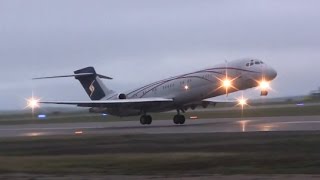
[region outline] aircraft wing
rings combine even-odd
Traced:
[[[232,99],[234,100],[230,99],[222,100],[218,100],[210,98],[211,99],[206,99],[202,100],[202,102],[215,103],[237,103],[237,100]]]
[[[208,107],[206,106],[211,105],[215,106],[219,103],[220,104],[237,104],[237,100],[228,99],[222,100],[215,99],[211,98],[207,99],[205,99],[200,102],[196,103],[192,103],[198,105],[202,105],[204,107]]]
[[[80,107],[97,107],[114,108],[125,107],[138,109],[142,107],[145,107],[163,104],[166,103],[173,103],[173,99],[159,98],[141,98],[137,99],[131,99],[111,100],[106,100],[86,101],[43,101],[38,103],[47,104],[51,104],[70,105],[76,105]]]

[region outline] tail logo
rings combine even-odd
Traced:
[[[89,87],[89,89],[91,93],[90,94],[90,98],[92,96],[95,90],[94,84],[95,82],[95,80],[94,80]]]

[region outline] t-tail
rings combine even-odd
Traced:
[[[88,67],[74,71],[73,75],[53,76],[47,77],[33,78],[36,79],[45,79],[56,78],[71,77],[75,77],[75,79],[79,80],[81,84],[92,101],[93,100],[100,100],[104,98],[113,94],[115,92],[111,90],[106,87],[101,80],[102,79],[111,79],[113,78],[107,76],[101,75],[96,73],[95,69],[92,67]]]

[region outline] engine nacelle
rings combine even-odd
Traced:
[[[119,94],[118,95],[118,99],[127,99],[127,96],[125,94],[121,93]]]

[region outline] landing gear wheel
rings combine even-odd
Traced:
[[[147,119],[145,115],[142,115],[140,118],[140,123],[143,125],[147,124]]]
[[[185,116],[183,115],[175,115],[173,120],[175,124],[184,124],[185,122]]]
[[[180,122],[178,123],[183,124],[185,123],[185,116],[184,115],[180,115]]]
[[[143,125],[150,125],[152,122],[152,117],[149,115],[142,115],[140,118],[140,123]]]
[[[149,115],[146,116],[147,121],[146,124],[150,125],[152,122],[152,117]]]
[[[261,90],[261,96],[267,96],[268,95],[268,91],[267,90],[263,90],[262,92]]]
[[[175,115],[173,120],[174,122],[174,124],[180,124],[179,121],[179,115]]]

